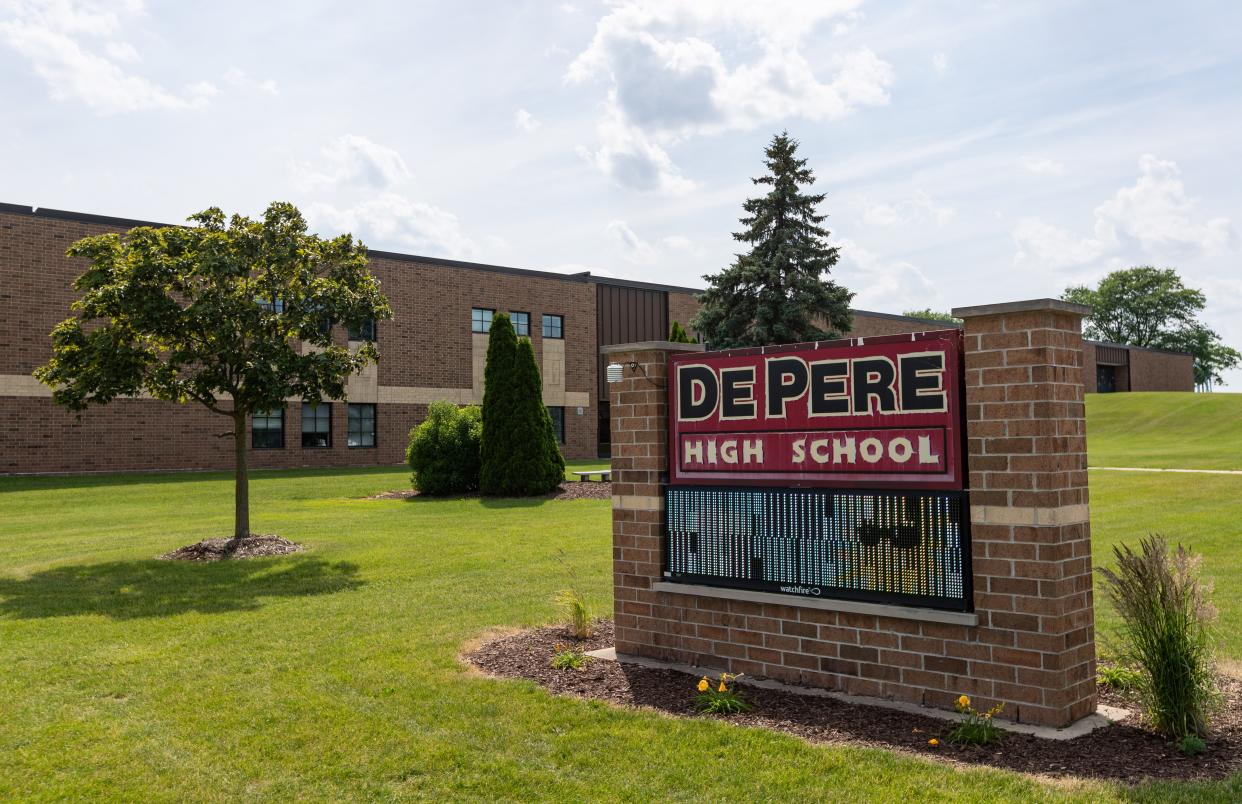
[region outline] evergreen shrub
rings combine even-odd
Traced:
[[[420,493],[434,496],[464,493],[478,490],[480,478],[480,446],[482,434],[482,421],[480,408],[476,406],[459,407],[447,401],[440,401],[430,404],[427,419],[411,430],[406,459],[413,473],[413,483]]]

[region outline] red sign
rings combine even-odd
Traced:
[[[915,334],[703,353],[683,353],[670,357],[670,482],[674,485],[774,485],[795,487],[963,489],[960,354],[961,332],[949,330]]]

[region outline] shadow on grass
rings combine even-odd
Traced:
[[[356,589],[366,583],[358,577],[358,565],[347,562],[328,562],[312,557],[277,558],[210,562],[190,562],[149,560],[65,566],[46,570],[21,579],[0,578],[0,618],[30,619],[89,614],[100,614],[119,620],[177,615],[188,612],[215,613],[258,609],[263,598],[321,595]]]
[[[186,469],[179,470],[120,473],[103,473],[56,475],[28,475],[0,477],[0,493],[21,491],[56,490],[149,484],[173,484],[209,481],[233,481],[233,470],[213,470]],[[297,469],[250,469],[251,482],[315,477],[348,475],[353,476],[388,475],[402,465],[389,466],[301,468]]]

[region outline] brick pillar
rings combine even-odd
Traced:
[[[1060,727],[1095,711],[1096,705],[1092,567],[1088,503],[1081,320],[1090,308],[1057,300],[1046,299],[954,309],[953,314],[964,319],[966,404],[975,601],[981,625],[1006,644],[994,643],[993,660],[1008,656],[1016,665],[1015,685],[996,683],[995,698],[1017,700],[1022,720]]]
[[[702,345],[654,341],[601,347],[608,363],[623,365],[623,381],[609,384],[612,453],[614,605],[617,653],[644,654],[643,646],[652,643],[651,631],[668,632],[677,624],[653,619],[651,583],[661,578],[661,546],[664,521],[664,501],[662,485],[668,476],[668,419],[667,364],[670,354],[704,350]],[[671,647],[671,641],[656,639]]]

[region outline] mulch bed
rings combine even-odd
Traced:
[[[543,499],[558,500],[589,499],[611,499],[612,482],[608,481],[599,482],[593,481],[573,481],[563,483],[556,491],[542,496]],[[417,489],[402,489],[383,492],[367,498],[369,500],[381,500],[408,499],[421,496]],[[469,499],[480,498],[478,493],[466,495],[454,496],[451,499]]]
[[[241,559],[289,554],[305,549],[300,545],[277,536],[252,534],[234,545],[232,538],[222,538],[208,539],[175,550],[158,557],[165,560],[210,561]]]
[[[1144,729],[1134,713],[1120,722],[1072,740],[1057,741],[1008,732],[1000,744],[988,747],[956,747],[945,741],[952,723],[936,718],[787,691],[741,686],[746,697],[755,706],[751,712],[722,718],[739,725],[758,726],[793,734],[817,743],[864,745],[903,751],[962,765],[982,765],[1054,777],[1090,777],[1134,783],[1146,779],[1184,780],[1221,778],[1242,768],[1242,682],[1221,677],[1227,703],[1214,721],[1215,731],[1204,754],[1186,758],[1162,738]],[[575,645],[589,651],[613,645],[613,623],[600,620],[595,637],[578,643],[561,626],[529,630],[485,642],[464,659],[491,676],[530,679],[557,694],[604,700],[619,705],[649,707],[680,717],[715,717],[695,714],[691,704],[697,679],[680,672],[593,659],[581,670],[555,670],[548,664],[558,645]],[[1101,703],[1137,711],[1135,701],[1101,688]],[[937,748],[927,744],[932,737],[941,740]]]

